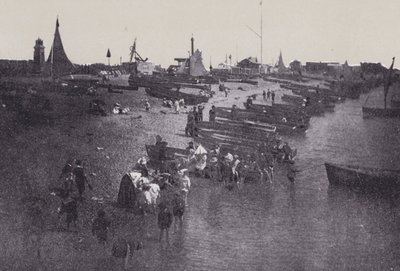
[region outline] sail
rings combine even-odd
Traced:
[[[60,75],[68,73],[74,69],[74,65],[72,63],[68,58],[64,50],[62,42],[59,31],[59,22],[57,17],[55,33],[53,42],[49,56],[47,60],[47,64],[50,65],[51,73],[54,75]]]
[[[386,81],[384,87],[384,106],[386,110],[386,102],[388,93],[391,83],[391,79],[393,71],[394,61],[395,61],[395,57],[392,58],[392,63],[388,71]]]

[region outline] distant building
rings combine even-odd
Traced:
[[[237,67],[242,68],[254,70],[259,70],[261,64],[259,62],[258,64],[257,58],[253,57],[249,57],[240,61],[237,65]]]
[[[281,51],[280,53],[277,65],[276,66],[278,73],[282,73],[287,71],[286,65],[285,67],[283,60],[282,53]]]
[[[292,72],[295,72],[301,74],[302,69],[302,65],[300,61],[296,60],[292,61],[289,65],[289,66]]]
[[[363,62],[365,63],[360,63],[360,68],[362,73],[368,74],[368,73],[377,75],[380,74],[385,74],[387,70],[387,68],[381,65],[383,64],[379,63],[369,63]]]
[[[341,69],[341,64],[337,62],[306,62],[305,68],[307,72],[312,73],[334,73]]]
[[[43,44],[43,40],[39,38],[35,41],[34,51],[33,62],[33,72],[36,73],[41,73],[43,70],[45,62],[45,47]]]

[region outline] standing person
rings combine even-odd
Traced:
[[[272,91],[271,96],[272,103],[276,102],[275,101],[275,91]]]
[[[211,122],[215,122],[216,118],[216,109],[214,105],[212,105],[211,109],[209,111],[209,121]]]
[[[162,240],[162,239],[164,231],[166,232],[166,236],[167,244],[169,241],[169,229],[172,223],[172,215],[165,204],[160,204],[160,207],[159,205],[160,210],[158,214],[158,226],[160,230],[159,241],[160,243]]]
[[[196,124],[199,122],[199,111],[198,113],[197,108],[195,105],[193,108],[194,120]]]
[[[263,99],[266,100],[266,93],[264,89],[262,95],[263,95]]]
[[[287,176],[288,180],[293,183],[295,181],[296,173],[300,171],[296,169],[294,165],[290,163],[288,167],[288,171]]]
[[[61,185],[61,193],[64,192],[72,193],[74,189],[73,187],[73,183],[74,179],[73,170],[72,164],[69,162],[68,161],[62,170],[62,171],[59,177],[59,181],[62,182]]]
[[[148,111],[150,110],[150,104],[148,100],[146,98],[145,103],[145,110]]]
[[[233,105],[230,113],[230,116],[232,120],[237,120],[238,118],[238,111],[236,105]]]
[[[268,89],[267,94],[267,100],[269,100],[271,95],[271,93],[270,89]]]
[[[195,117],[193,110],[189,112],[187,118],[187,124],[185,130],[185,135],[188,136],[193,136],[194,133]]]
[[[198,107],[198,121],[203,121],[203,114],[204,106],[200,105]]]
[[[92,234],[97,238],[99,243],[103,245],[105,245],[107,241],[108,233],[108,229],[111,223],[106,219],[104,210],[99,210],[97,213],[97,217],[93,220],[92,227]]]
[[[118,268],[113,270],[127,270],[129,265],[129,262],[132,257],[134,249],[134,243],[129,241],[128,242],[126,238],[119,237],[113,242],[112,251],[112,256],[115,257],[116,263],[115,263]]]
[[[66,216],[66,222],[67,230],[69,230],[69,228],[72,221],[74,223],[74,227],[76,228],[76,224],[78,217],[77,204],[76,200],[72,198],[68,192],[66,192],[61,195],[62,199],[61,205],[58,209],[58,214],[60,218],[65,212]]]
[[[75,182],[79,193],[79,197],[82,199],[86,184],[87,184],[90,190],[92,190],[92,187],[88,181],[88,180],[83,167],[82,162],[81,160],[76,160],[76,166],[73,170],[74,176],[75,174]]]
[[[246,109],[250,109],[253,103],[252,98],[251,100],[251,96],[248,96],[247,100],[246,101]]]
[[[224,86],[224,89],[225,97],[228,97],[228,88]]]
[[[179,112],[180,110],[180,106],[179,101],[177,98],[174,103],[175,113],[177,114],[181,113]]]
[[[178,171],[179,185],[180,191],[181,189],[181,193],[183,196],[183,200],[184,198],[185,205],[187,205],[187,199],[189,191],[191,186],[191,182],[189,177],[187,175],[187,170],[185,169]]]
[[[176,225],[179,220],[180,224],[180,228],[182,228],[183,217],[185,209],[185,202],[183,198],[180,194],[181,193],[176,193],[174,194],[174,198],[172,201],[173,210],[174,220],[174,229],[176,232],[177,226],[178,225]]]

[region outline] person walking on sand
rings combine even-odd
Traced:
[[[169,229],[172,223],[172,215],[165,204],[160,204],[159,207],[160,209],[158,215],[158,226],[160,230],[159,241],[160,243],[162,240],[162,239],[164,231],[166,232],[166,238],[167,244],[169,241]]]
[[[75,178],[75,182],[79,193],[79,197],[82,199],[85,189],[86,183],[91,191],[92,189],[92,187],[90,183],[89,183],[83,167],[82,162],[81,160],[76,160],[75,165],[76,163],[76,167],[73,170],[73,171]]]
[[[271,96],[272,103],[276,102],[275,101],[275,91],[272,91]]]
[[[93,220],[92,229],[92,233],[97,239],[100,244],[105,245],[107,241],[108,233],[108,229],[110,225],[110,221],[108,221],[105,217],[105,211],[100,209],[97,213],[97,217]]]
[[[268,88],[267,95],[267,100],[266,98],[267,102],[270,98],[271,96],[271,92]]]

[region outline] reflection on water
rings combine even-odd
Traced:
[[[273,185],[257,184],[246,184],[241,192],[224,190],[220,185],[207,180],[194,180],[193,186],[182,232],[171,235],[171,247],[161,248],[155,252],[155,261],[148,269],[159,270],[278,270],[387,270],[400,269],[400,255],[399,250],[400,240],[399,201],[394,198],[383,198],[372,195],[357,195],[345,189],[329,187],[323,162],[328,161],[376,166],[400,168],[398,164],[400,153],[399,120],[389,120],[375,119],[363,120],[361,110],[362,100],[354,101],[350,100],[336,106],[334,113],[329,113],[324,117],[312,119],[310,128],[306,135],[290,139],[299,149],[298,165],[303,171],[297,175],[297,181],[293,184],[288,183],[286,178],[277,179]]]

